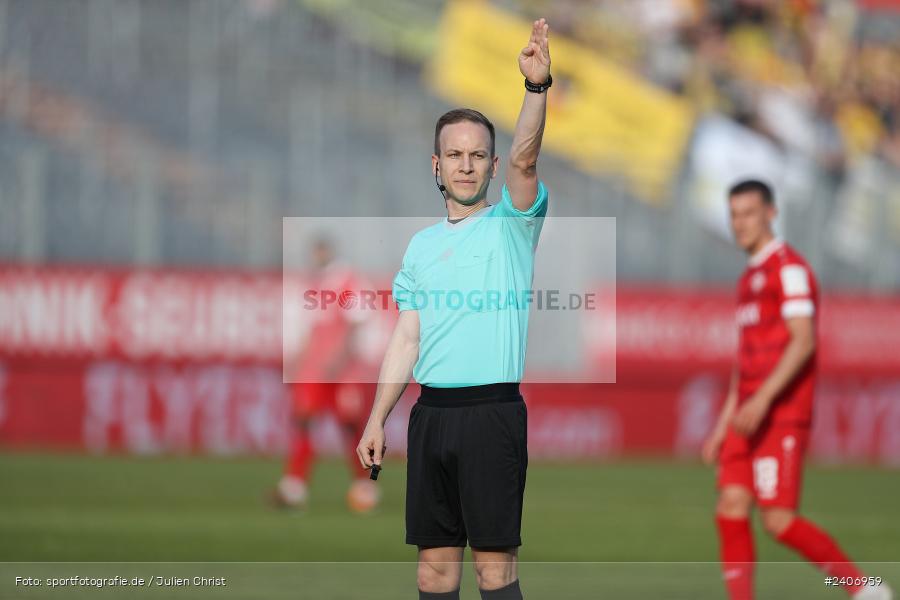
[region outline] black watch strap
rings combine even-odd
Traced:
[[[527,91],[535,93],[543,93],[552,86],[552,76],[548,74],[548,77],[546,82],[542,84],[536,84],[530,81],[526,77],[525,82],[525,87]]]

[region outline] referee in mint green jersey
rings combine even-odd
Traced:
[[[543,18],[534,22],[530,40],[517,59],[526,89],[510,152],[506,181],[497,204],[488,204],[487,191],[499,168],[493,124],[476,110],[457,109],[444,114],[436,123],[432,165],[435,181],[446,202],[447,218],[417,233],[410,241],[392,289],[400,314],[383,362],[373,409],[358,449],[360,461],[367,468],[381,464],[385,446],[384,423],[413,375],[422,386],[409,420],[406,510],[406,542],[417,546],[419,599],[458,599],[464,547],[470,544],[481,598],[499,600],[523,598],[516,572],[527,464],[527,412],[518,388],[524,371],[534,257],[548,204],[548,194],[536,171],[546,117],[547,89],[551,86],[548,26]]]

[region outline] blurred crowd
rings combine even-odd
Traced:
[[[838,182],[855,158],[874,155],[900,169],[900,2],[893,0],[629,0],[498,0],[498,4],[518,9],[528,16],[546,15],[558,33],[590,45],[610,59],[687,98],[702,113],[713,111],[725,114],[776,142],[813,157],[820,167]]]

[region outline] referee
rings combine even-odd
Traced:
[[[499,600],[522,598],[516,571],[527,463],[527,413],[518,385],[524,369],[534,254],[548,205],[547,189],[538,178],[536,166],[546,119],[547,89],[551,86],[548,26],[542,18],[534,23],[529,42],[517,59],[527,90],[513,137],[506,179],[498,205],[487,204],[488,184],[498,173],[494,127],[484,115],[471,109],[456,109],[442,115],[436,124],[432,165],[435,181],[446,203],[448,218],[417,233],[410,241],[392,289],[400,314],[382,365],[374,406],[357,451],[364,467],[380,466],[385,448],[384,422],[413,375],[422,387],[409,421],[406,508],[406,543],[418,546],[417,580],[420,599],[458,599],[463,551],[470,544],[481,598]]]

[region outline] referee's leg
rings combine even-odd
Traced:
[[[462,569],[463,547],[427,547],[419,546],[418,557],[417,580],[420,600],[458,600]]]
[[[517,558],[518,548],[473,548],[472,553],[478,587],[482,598],[486,600],[518,600],[522,599],[517,573]]]

